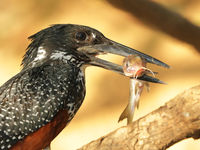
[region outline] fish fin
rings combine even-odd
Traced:
[[[150,90],[150,86],[148,82],[145,82],[145,85],[148,93]]]
[[[138,110],[139,107],[139,97],[137,101],[136,102],[136,106]]]
[[[130,109],[130,105],[129,107],[130,104],[129,103],[121,114],[118,121],[119,122],[127,118],[127,125],[131,123],[132,123],[134,112],[133,110],[133,113]]]
[[[125,117],[126,119],[128,114],[127,113],[127,105],[126,107],[122,113],[121,114],[118,120],[118,122],[119,122],[125,119]]]

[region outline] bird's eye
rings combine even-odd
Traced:
[[[75,38],[80,41],[84,41],[86,39],[87,35],[85,32],[78,32],[75,34]]]

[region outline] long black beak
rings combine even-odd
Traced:
[[[86,46],[81,47],[79,50],[83,52],[84,51],[88,53],[100,52],[105,53],[110,53],[126,57],[130,55],[137,55],[144,59],[146,62],[158,65],[166,68],[170,68],[170,66],[163,62],[157,59],[143,53],[131,48],[118,43],[110,40],[108,39],[105,40],[107,41],[102,44],[98,44]],[[96,57],[90,57],[91,59],[92,60],[88,63],[91,65],[99,66],[100,67],[117,72],[123,75],[124,75],[123,71],[122,66],[109,62],[105,60],[100,59]],[[164,84],[164,82],[159,80],[159,79],[146,75],[143,75],[143,76],[136,78],[138,79],[150,82],[159,83]]]

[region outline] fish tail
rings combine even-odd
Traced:
[[[119,122],[127,118],[127,124],[133,123],[132,122],[134,113],[135,112],[130,110],[130,105],[129,103],[121,114],[118,121]]]

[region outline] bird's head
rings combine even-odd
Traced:
[[[100,54],[110,53],[120,55],[125,57],[131,55],[138,55],[143,58],[146,62],[151,63],[168,68],[168,65],[150,56],[128,47],[113,41],[107,38],[100,32],[92,28],[86,26],[70,24],[57,24],[43,30],[29,37],[33,41],[28,47],[27,51],[22,62],[23,68],[25,69],[31,67],[35,67],[41,65],[45,62],[53,60],[62,60],[63,62],[70,63],[79,67],[85,64],[88,65],[92,65],[97,66],[117,72],[123,74],[123,70],[121,66],[108,61],[97,58],[96,56]],[[161,81],[155,78],[146,75],[139,78],[142,80],[146,80],[147,81],[161,83]]]

